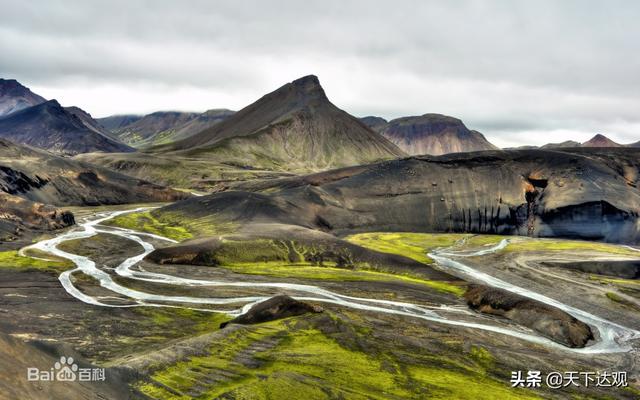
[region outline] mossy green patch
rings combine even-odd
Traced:
[[[362,233],[349,236],[344,239],[356,244],[377,251],[405,256],[426,264],[433,263],[433,260],[427,256],[428,251],[441,247],[448,247],[453,245],[459,240],[468,236],[463,234],[438,234],[416,233],[385,233],[373,232],[371,233]]]
[[[105,225],[111,225],[150,233],[166,237],[175,240],[180,241],[192,238],[194,236],[183,226],[178,225],[170,221],[165,221],[156,217],[148,210],[143,212],[135,212],[120,215],[104,222]]]
[[[239,263],[223,264],[222,267],[226,268],[238,273],[262,275],[285,278],[292,278],[322,280],[345,281],[365,281],[407,283],[426,286],[430,288],[460,296],[465,292],[464,288],[447,282],[422,279],[405,275],[374,271],[357,269],[349,269],[326,266],[321,267],[309,263],[287,264],[283,264],[279,262],[266,262],[258,263],[255,262],[251,263]]]
[[[44,271],[59,273],[73,267],[74,265],[71,261],[60,259],[54,259],[53,256],[32,253],[34,256],[44,258],[51,257],[51,261],[29,257],[22,256],[18,254],[18,251],[2,251],[0,254],[0,268],[23,269],[31,268]],[[32,254],[28,251],[26,255]]]
[[[242,328],[212,342],[208,355],[194,356],[153,373],[148,381],[142,381],[137,384],[138,389],[151,398],[160,399],[216,398],[267,399],[295,398],[314,399],[387,399],[391,398],[414,399],[438,398],[481,399],[533,399],[538,397],[523,389],[511,389],[509,385],[491,378],[482,368],[474,369],[441,360],[433,365],[410,365],[402,367],[393,356],[365,348],[348,348],[310,324],[297,324],[293,318]]]
[[[539,239],[524,239],[511,242],[503,251],[513,252],[536,251],[588,251],[637,257],[640,253],[619,245],[595,242],[571,240]]]

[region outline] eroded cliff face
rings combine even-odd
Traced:
[[[497,151],[447,155],[439,157],[415,157],[267,182],[246,182],[227,188],[228,193],[220,193],[178,203],[167,209],[201,217],[214,214],[218,220],[239,221],[243,224],[259,221],[274,221],[305,226],[341,234],[357,231],[461,232],[497,234],[512,234],[545,237],[568,237],[636,244],[640,239],[638,213],[640,209],[640,192],[637,187],[640,153],[637,149],[574,149],[565,151],[531,150]],[[242,199],[243,206],[239,207],[238,198]],[[261,193],[248,196],[247,192]]]

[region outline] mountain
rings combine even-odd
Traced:
[[[499,149],[492,144],[479,132],[467,128],[461,120],[440,114],[425,114],[421,116],[403,117],[389,121],[385,126],[379,128],[379,132],[402,150],[412,155],[428,154],[437,155],[460,152],[466,152]]]
[[[118,140],[110,131],[103,126],[87,112],[78,107],[74,106],[64,107],[67,111],[76,117],[89,129],[97,133],[111,138],[115,140]]]
[[[26,144],[62,154],[75,154],[87,152],[124,152],[135,151],[132,148],[87,126],[86,122],[64,108],[55,100],[51,100],[44,103],[20,110],[0,118],[0,137],[19,143]]]
[[[96,120],[99,124],[109,131],[112,132],[117,131],[143,118],[143,115],[114,115],[109,117],[99,118]]]
[[[216,159],[235,164],[275,170],[301,171],[319,170],[333,167],[360,164],[382,159],[394,158],[405,155],[400,149],[371,130],[356,118],[341,110],[329,101],[317,77],[310,75],[291,82],[264,96],[220,123],[186,139],[152,149],[159,152],[180,151],[184,155]]]
[[[251,224],[284,224],[325,231],[340,236],[359,231],[424,232],[465,232],[472,233],[526,235],[538,237],[564,237],[626,243],[640,243],[640,149],[624,148],[606,149],[576,148],[561,150],[511,150],[448,154],[441,156],[419,156],[268,181],[247,181],[233,185],[224,191],[175,203],[157,211],[155,215],[175,218],[196,219],[202,224],[236,224],[239,231],[250,232],[254,229]]]
[[[185,139],[193,135],[203,131],[219,123],[232,116],[236,112],[228,109],[212,109],[205,112],[181,126],[177,126],[171,133],[160,133],[161,140],[156,140],[154,144],[159,144],[177,141]]]
[[[378,132],[389,122],[383,118],[375,116],[368,116],[360,118],[360,121],[376,132]]]
[[[44,103],[46,99],[34,93],[29,89],[13,79],[0,79],[0,117],[38,104]]]
[[[549,143],[540,147],[543,149],[563,148],[567,148],[582,147],[581,143],[575,141],[570,140],[566,141],[557,143]]]
[[[582,143],[581,147],[624,147],[624,146],[613,141],[601,134],[596,134],[593,138],[586,142]]]
[[[198,117],[198,113],[170,111],[162,111],[149,114],[121,128],[112,131],[119,139],[130,146],[139,147],[151,144],[161,135],[173,132],[176,128],[184,125]]]

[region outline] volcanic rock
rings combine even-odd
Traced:
[[[278,295],[254,305],[245,313],[229,321],[220,324],[220,328],[223,328],[229,324],[254,324],[276,320],[308,313],[319,313],[323,311],[322,307],[315,305],[311,305],[307,303],[296,300],[286,295]]]
[[[591,328],[583,322],[578,320],[566,312],[552,306],[543,303],[508,291],[481,285],[470,285],[464,296],[470,308],[485,313],[501,316],[511,320],[529,328],[556,342],[572,348],[584,348],[589,341],[594,339]]]

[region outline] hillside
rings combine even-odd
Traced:
[[[88,126],[87,122],[64,108],[54,99],[46,102],[15,112],[0,118],[0,137],[11,141],[44,149],[61,154],[75,154],[87,152],[125,152],[134,151],[134,149],[102,133],[95,127]]]
[[[640,149],[572,149],[565,151],[530,150],[497,151],[478,153],[459,153],[436,157],[430,156],[414,157],[265,182],[247,182],[235,185],[227,191],[176,203],[157,212],[201,221],[240,224],[250,231],[252,223],[279,223],[329,231],[339,235],[359,231],[461,232],[526,235],[544,237],[567,237],[637,244],[640,240],[638,217],[640,210],[640,194],[637,189],[640,169]]]
[[[112,131],[120,140],[129,145],[135,147],[141,147],[153,144],[158,137],[172,132],[190,122],[198,117],[198,113],[171,111],[161,111],[146,115],[130,123]]]
[[[408,154],[415,155],[420,155],[424,154],[437,155],[460,152],[466,152],[499,149],[489,142],[480,132],[468,129],[461,120],[440,114],[425,114],[420,116],[398,118],[390,121],[386,124],[377,126],[377,131]]]
[[[83,162],[64,157],[60,157],[38,149],[20,145],[4,140],[0,140],[0,191],[32,201],[61,206],[68,205],[92,205],[163,201],[170,201],[188,197],[186,193],[175,191]]]
[[[29,89],[13,79],[0,79],[0,117],[35,105],[40,104],[46,101],[44,98],[34,93]]]

